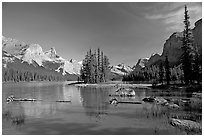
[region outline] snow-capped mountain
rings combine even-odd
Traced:
[[[65,75],[66,73],[79,75],[80,74],[80,70],[82,66],[82,63],[81,62],[77,62],[77,61],[71,59],[70,61],[66,61],[68,60],[64,61],[64,63],[55,71],[58,71],[59,72],[61,68],[63,70],[62,74]]]
[[[133,66],[133,70],[140,70],[145,67],[148,62],[149,58],[141,58],[141,60],[140,58],[135,66]]]
[[[119,75],[124,75],[129,73],[134,70],[129,66],[128,66],[123,63],[121,63],[115,66],[112,66],[111,68],[111,72]]]
[[[7,54],[11,55],[17,58],[23,62],[27,62],[29,64],[33,64],[37,63],[37,65],[41,66],[47,69],[54,70],[58,72],[61,72],[60,70],[62,70],[62,73],[64,76],[66,73],[70,74],[74,74],[79,75],[80,73],[81,65],[83,64],[76,62],[78,61],[71,60],[69,61],[59,56],[56,51],[54,47],[49,50],[44,52],[42,48],[39,44],[27,44],[18,40],[4,37],[2,37],[2,48],[6,53]],[[9,60],[8,58],[4,57],[4,60]]]

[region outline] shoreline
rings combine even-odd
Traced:
[[[127,84],[119,83],[121,84],[116,84],[110,83],[112,84],[108,83],[104,83],[100,84],[76,84],[73,86],[82,87],[93,87],[97,88],[110,87],[126,87],[126,88],[130,87],[135,88],[141,88],[150,89],[152,86],[152,84]]]

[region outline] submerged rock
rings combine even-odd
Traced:
[[[202,125],[200,123],[189,120],[184,120],[172,118],[170,121],[170,123],[171,125],[179,128],[188,132],[192,132],[201,133],[202,129]]]

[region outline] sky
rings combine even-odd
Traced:
[[[116,65],[120,63],[124,63],[131,66],[135,65],[140,58],[149,58],[152,54],[157,53],[161,54],[162,52],[164,43],[169,38],[172,33],[183,31],[184,7],[186,3],[190,16],[191,26],[193,29],[195,21],[196,21],[202,17],[202,3],[190,3],[174,2],[176,3],[165,2],[161,3],[157,2],[135,2],[129,3],[125,2],[103,3],[98,2],[94,3],[87,2],[85,3],[73,3],[69,2],[63,3],[57,3],[53,2],[45,3],[24,3],[2,3],[2,30],[3,36],[19,40],[29,44],[34,43],[40,44],[44,51],[48,51],[51,47],[54,47],[60,56],[66,59],[73,59],[80,61],[84,59],[86,53],[90,48],[96,51],[98,47],[103,50],[105,55],[107,55],[110,61],[111,65]]]

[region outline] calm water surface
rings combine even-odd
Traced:
[[[73,86],[69,86],[64,82],[33,82],[31,83],[3,83],[2,88],[3,95],[2,97],[3,101],[2,103],[3,107],[2,111],[3,115],[2,123],[3,129],[3,134],[184,134],[186,133],[171,126],[168,122],[168,117],[174,113],[187,113],[182,111],[181,112],[170,110],[158,105],[148,103],[136,104],[118,104],[117,106],[109,104],[109,100],[113,97],[108,96],[117,89],[115,88],[81,88]],[[141,101],[144,97],[155,94],[155,91],[147,89],[135,89],[136,93],[136,97],[126,98],[117,98],[121,101]],[[35,98],[43,101],[31,102],[16,102],[6,103],[5,99],[10,95],[14,95],[17,98]],[[55,102],[59,100],[70,100],[72,103]],[[16,124],[14,119],[22,119],[22,122]],[[175,94],[175,96],[182,96],[179,94]]]

